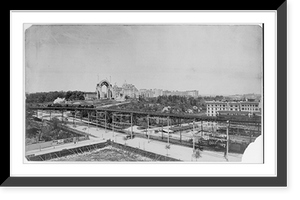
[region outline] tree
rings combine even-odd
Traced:
[[[39,95],[38,99],[38,103],[43,103],[44,102],[46,98],[45,94],[40,94],[42,95]]]
[[[51,119],[52,123],[52,129],[56,129],[60,127],[58,126],[62,123],[61,122],[57,117],[55,117]]]
[[[144,97],[140,96],[139,95],[138,101],[140,102],[144,102],[145,101]]]
[[[66,96],[65,94],[65,99],[68,100],[69,100],[72,95],[72,92],[71,91],[67,91]]]
[[[200,149],[196,149],[194,152],[194,156],[196,159],[197,162],[197,159],[201,157],[201,153]]]

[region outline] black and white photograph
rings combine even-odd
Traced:
[[[65,24],[24,24],[24,28],[25,130],[23,138],[25,161],[31,163],[51,162],[56,163],[122,163],[126,162],[145,163],[177,163],[181,162],[194,163],[232,163],[239,164],[248,163],[264,164],[264,156],[264,24],[239,24],[179,24]]]

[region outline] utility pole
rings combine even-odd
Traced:
[[[181,125],[182,127],[181,123],[181,119],[179,119],[180,129],[180,142],[182,142],[182,138]]]
[[[76,126],[76,109],[74,114],[75,118],[74,126]],[[74,119],[74,118],[73,117],[73,119]]]
[[[195,120],[193,120],[193,134],[195,131]]]
[[[225,154],[225,158],[228,162],[228,153],[229,139],[229,130],[230,122],[228,119],[227,123],[226,138],[226,147]]]
[[[107,127],[106,129],[107,123],[107,119],[106,121],[107,116],[106,118],[107,112],[106,110],[105,112],[105,134],[107,131]]]
[[[90,113],[88,111],[88,132],[89,134],[89,130],[90,120]]]
[[[195,121],[193,118],[193,135],[192,133],[193,137],[193,152],[195,149]]]
[[[63,109],[62,111],[62,124],[63,122]]]
[[[150,118],[149,120],[149,115],[147,115],[147,129],[148,143],[150,139],[149,123],[151,122],[149,122]]]
[[[193,132],[193,153],[195,150],[195,137]]]
[[[133,137],[133,113],[131,113],[131,140]]]
[[[201,121],[201,136],[203,136],[203,121]]]
[[[114,138],[114,115],[112,113],[112,124],[113,136]]]
[[[162,120],[161,132],[162,134],[162,141],[163,139],[163,132],[164,120]]]
[[[98,112],[96,109],[95,113],[96,121],[96,127],[98,131],[99,125]]]
[[[168,115],[167,121],[168,125],[167,123],[168,129],[168,146],[169,144],[169,137],[170,131],[169,122],[170,124],[169,120],[169,116]]]

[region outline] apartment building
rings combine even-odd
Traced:
[[[231,102],[213,101],[207,101],[206,104],[206,109],[207,107],[206,114],[208,116],[217,116],[219,113],[220,112],[226,111],[235,113],[240,112],[244,114],[246,113],[248,114],[259,113],[260,111],[260,107],[259,102]]]

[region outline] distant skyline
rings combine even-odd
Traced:
[[[174,91],[198,90],[199,95],[228,95],[253,93],[261,94],[262,74],[262,28],[258,25],[34,25],[25,30],[25,91],[30,93],[38,92],[78,90],[90,92],[95,91],[97,82],[107,78],[111,83],[120,86],[125,82],[132,84],[138,89],[160,89]]]

